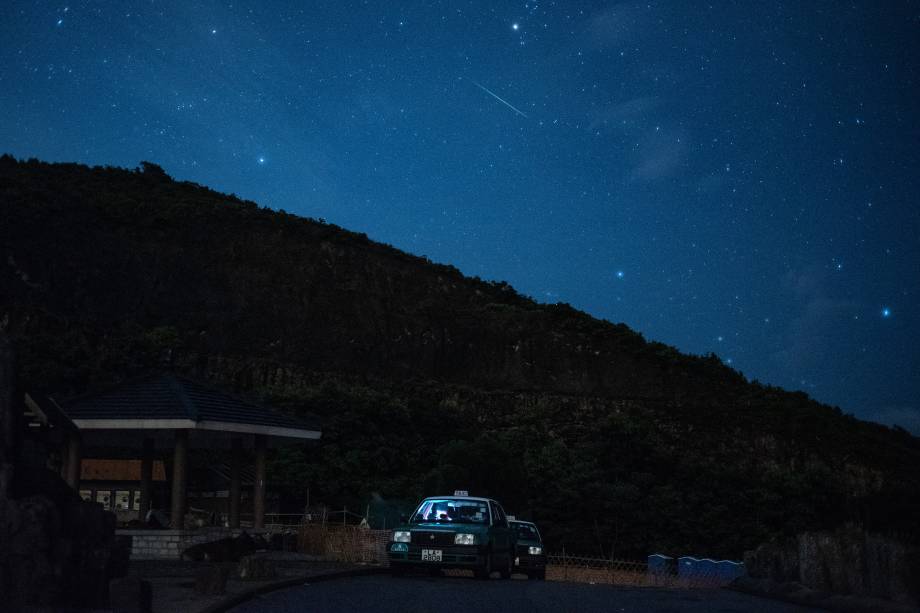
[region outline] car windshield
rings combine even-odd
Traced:
[[[411,517],[411,523],[433,522],[442,523],[466,523],[489,524],[488,502],[464,499],[425,499]]]
[[[519,539],[527,539],[540,540],[540,537],[536,527],[530,524],[513,522],[511,525],[516,535]]]

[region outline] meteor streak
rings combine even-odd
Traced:
[[[475,81],[470,81],[475,85],[496,99],[519,115],[525,118],[529,117],[524,113],[486,87]]]

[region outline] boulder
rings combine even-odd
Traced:
[[[283,546],[282,550],[286,552],[294,552],[298,551],[298,537],[297,533],[289,532],[283,534]]]
[[[8,540],[6,550],[0,553],[7,570],[6,584],[10,589],[4,600],[14,608],[28,604],[46,606],[57,603],[64,594],[63,585],[67,569],[66,558],[67,551],[66,542],[62,537],[60,514],[49,499],[39,496],[10,501],[7,506],[6,525],[8,532]]]
[[[238,568],[239,575],[242,580],[250,580],[252,581],[274,579],[277,575],[276,568],[274,562],[266,556],[260,555],[250,555],[242,558],[239,563]]]
[[[265,551],[270,549],[269,541],[265,539],[262,535],[256,535],[251,538],[252,547],[254,551]],[[244,535],[247,533],[243,533]]]
[[[7,610],[49,607],[58,610],[69,607],[86,608],[103,608],[108,600],[109,579],[115,574],[126,572],[125,558],[113,563],[115,516],[102,510],[99,505],[83,502],[77,493],[65,483],[57,472],[49,469],[49,449],[59,445],[47,431],[25,427],[17,417],[24,411],[20,400],[14,402],[12,356],[8,342],[0,331],[0,595],[0,608]],[[62,430],[74,427],[62,419],[59,424]]]
[[[114,514],[103,510],[100,505],[78,499],[70,502],[63,511],[62,516],[66,532],[70,535],[69,544],[71,548],[70,558],[72,565],[67,586],[68,597],[71,602],[98,605],[106,600],[109,581],[114,578],[122,577],[126,574],[129,551],[117,547],[115,537],[115,529],[116,519]]]
[[[243,556],[251,554],[257,550],[255,541],[246,533],[244,532],[235,538],[225,538],[192,546],[182,552],[182,559],[190,561],[233,562],[239,561]]]
[[[888,600],[902,605],[917,606],[920,601],[920,551],[917,547],[887,536],[872,534],[849,526],[840,528],[833,532],[805,532],[792,539],[765,544],[745,554],[745,565],[751,579],[768,579],[778,584],[789,585],[798,584],[812,591],[854,597],[846,602],[854,602],[863,597]]]
[[[796,542],[790,539],[782,541],[762,544],[756,550],[745,552],[744,557],[744,564],[749,576],[756,578],[769,578],[777,582],[798,581],[799,577],[799,550]]]
[[[863,580],[863,554],[865,537],[860,531],[844,529],[833,533],[805,533],[798,535],[799,561],[799,582],[817,590],[846,594],[861,594],[866,593]]]
[[[152,613],[152,591],[150,583],[137,577],[122,577],[113,579],[109,583],[109,607],[113,613]]]
[[[204,595],[220,595],[224,593],[226,588],[226,584],[229,577],[230,571],[229,567],[222,565],[212,565],[200,569],[196,572],[195,579],[195,589],[197,593]]]

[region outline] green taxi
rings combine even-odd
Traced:
[[[423,499],[415,511],[394,532],[387,546],[388,557],[392,574],[400,575],[410,568],[445,569],[471,569],[478,578],[487,579],[497,570],[502,578],[511,578],[514,558],[514,541],[507,517],[499,503],[493,499],[467,496],[462,490],[451,496],[436,496]]]
[[[546,574],[546,558],[540,533],[534,523],[512,519],[509,521],[515,541],[514,572],[526,574],[531,579],[545,580]]]

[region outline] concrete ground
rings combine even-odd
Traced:
[[[480,611],[523,612],[661,612],[700,612],[738,613],[751,611],[767,613],[816,611],[811,609],[722,589],[682,589],[636,588],[551,581],[528,581],[523,579],[483,581],[461,576],[428,577],[424,576],[410,576],[399,578],[380,575],[350,578],[289,588],[261,595],[231,610],[235,613],[353,612],[357,611],[398,612],[474,613]]]
[[[201,568],[214,565],[209,562],[190,562],[175,560],[153,561],[131,561],[129,574],[149,581],[152,587],[153,605],[153,613],[196,613],[218,603],[231,595],[240,593],[287,578],[303,576],[313,576],[362,567],[351,564],[320,561],[310,556],[280,552],[272,555],[278,574],[276,578],[266,581],[243,581],[234,577],[235,563],[226,564],[232,570],[223,596],[204,596],[197,593],[194,588],[196,574]]]

